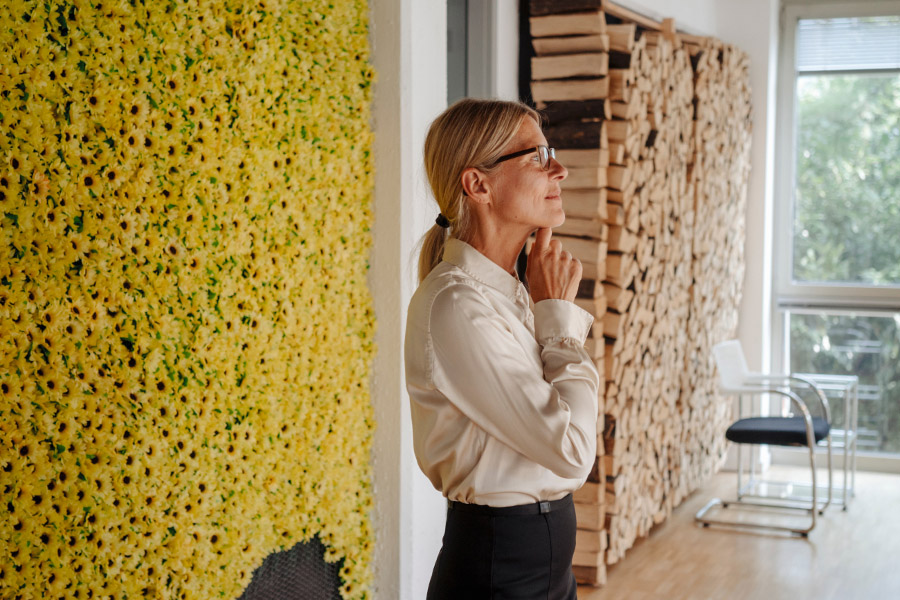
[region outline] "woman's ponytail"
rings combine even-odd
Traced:
[[[418,269],[418,277],[420,283],[442,259],[445,242],[448,237],[448,229],[435,224],[427,231],[422,240]]]

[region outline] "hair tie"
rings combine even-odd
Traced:
[[[450,228],[450,222],[443,214],[439,213],[438,217],[436,218],[435,223],[439,226],[443,228]]]

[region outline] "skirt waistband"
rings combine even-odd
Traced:
[[[448,500],[448,510],[456,512],[469,513],[496,516],[529,515],[543,514],[564,508],[573,504],[572,493],[560,499],[552,501],[543,501],[530,504],[505,507],[496,507],[485,505],[471,504]]]

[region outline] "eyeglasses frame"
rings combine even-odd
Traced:
[[[541,149],[544,148],[547,150],[547,159],[545,164],[542,160],[541,167],[547,172],[550,168],[550,160],[556,158],[555,152],[555,148],[544,145],[538,145],[540,146],[533,147],[508,154],[502,156],[495,161],[495,165],[510,159],[529,154],[533,152],[537,152],[539,157],[543,158],[541,154]]]

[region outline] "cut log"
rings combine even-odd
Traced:
[[[605,77],[600,78],[576,79],[562,79],[538,81],[533,81],[531,87],[533,99],[537,102],[598,99],[606,99],[609,92],[609,80]]]
[[[597,504],[602,502],[605,493],[604,488],[604,484],[590,482],[586,482],[582,487],[576,490],[573,494],[573,498],[576,503],[580,503]]]
[[[572,570],[577,582],[596,586],[606,584],[607,580],[606,564],[599,567],[590,567],[577,565],[573,565]]]
[[[532,45],[537,56],[573,54],[587,52],[608,52],[610,48],[609,43],[609,37],[605,34],[536,38],[532,39]]]
[[[572,562],[573,568],[578,568],[582,567],[599,569],[600,568],[605,567],[605,549],[600,551],[588,551],[580,550],[577,545],[574,553]]]
[[[587,338],[584,345],[586,351],[591,359],[596,360],[604,358],[605,348],[605,343],[603,338]],[[577,304],[595,316],[597,314],[586,308],[580,304]],[[583,299],[576,299],[577,303]]]
[[[605,34],[607,27],[604,15],[600,10],[589,11],[556,15],[529,17],[530,33],[534,38],[570,35]]]
[[[609,165],[607,175],[608,187],[619,191],[627,189],[631,183],[632,177],[632,170],[630,165]]]
[[[544,126],[557,124],[568,121],[597,120],[608,120],[611,115],[610,101],[606,99],[595,99],[597,100],[569,101],[559,101],[548,103],[541,103],[538,108],[544,118]]]
[[[583,553],[600,553],[607,548],[606,532],[579,528],[576,532],[576,551]]]
[[[531,61],[531,71],[533,80],[561,79],[571,77],[597,77],[606,76],[608,71],[608,53],[582,53],[559,56],[533,57]]]
[[[544,134],[551,146],[560,149],[587,149],[608,148],[606,121],[595,122],[576,123],[570,122],[544,128]]]
[[[607,187],[607,167],[573,167],[568,169],[568,177],[560,183],[563,190],[580,189],[590,189]]]
[[[607,219],[607,191],[604,187],[603,189],[586,189],[566,190],[562,195],[563,207],[567,217],[594,219]]]
[[[610,225],[619,225],[623,226],[626,224],[624,207],[619,204],[607,204],[607,213],[606,222]]]
[[[603,282],[604,293],[607,299],[607,308],[622,313],[626,313],[635,294],[631,290],[621,288],[611,283]]]
[[[610,51],[616,51],[631,54],[634,49],[637,28],[635,24],[631,23],[625,23],[627,24],[608,25],[606,32],[609,37],[610,43]]]
[[[567,216],[565,222],[561,225],[553,229],[553,233],[567,236],[584,237],[602,241],[606,241],[608,234],[608,225],[600,219],[594,220],[583,219]]]
[[[633,255],[627,254],[608,254],[606,262],[606,278],[605,280],[621,288],[625,288],[630,284],[636,273],[637,266],[634,259]]]
[[[602,283],[598,281],[584,278],[582,278],[577,291],[577,297],[584,298],[595,298],[604,295],[605,291]]]
[[[606,313],[607,305],[605,296],[601,296],[594,298],[575,298],[575,304],[584,310],[596,317],[601,317]],[[595,352],[599,352],[599,355],[592,355],[592,358],[603,358],[603,344],[600,344],[600,347],[594,349]]]
[[[608,247],[610,251],[634,254],[638,241],[638,237],[623,227],[619,226],[611,226],[608,232]]]
[[[634,96],[629,103],[620,101],[610,102],[611,117],[626,120],[631,120],[639,117],[641,110],[641,104],[638,96]]]
[[[624,143],[634,133],[633,121],[611,120],[606,122],[609,139],[612,142]]]
[[[584,265],[590,264],[597,265],[606,262],[607,256],[607,243],[598,241],[574,237],[564,236],[554,236],[554,239],[558,239],[561,243],[564,250],[568,251]]]
[[[625,147],[624,143],[609,143],[609,158],[610,164],[624,164],[625,160]]]
[[[604,505],[593,503],[585,503],[575,502],[575,508],[578,528],[594,531],[603,531],[605,523],[605,510]]]
[[[603,332],[605,337],[618,339],[623,337],[625,322],[625,315],[610,311],[606,311],[603,316]]]
[[[556,152],[556,159],[562,164],[568,168],[577,167],[607,167],[609,164],[609,150],[604,148],[578,150],[574,149],[561,149]]]

